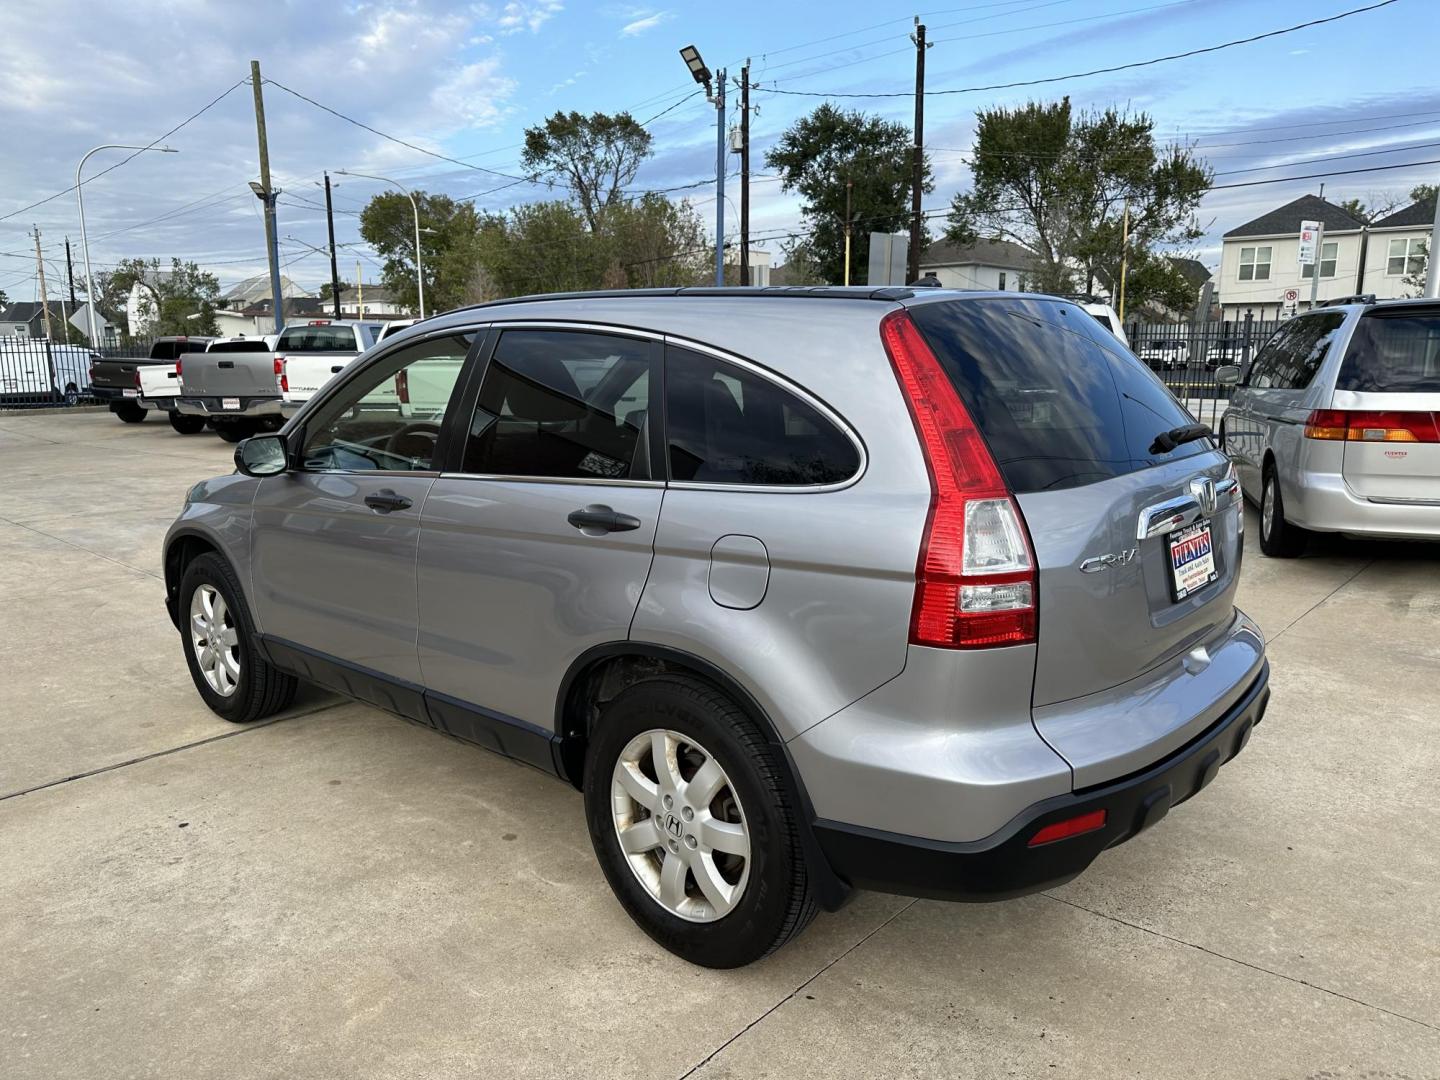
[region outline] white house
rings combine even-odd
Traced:
[[[1013,291],[1024,291],[1026,277],[1034,265],[1035,256],[1023,246],[1004,240],[981,240],[971,245],[961,246],[944,241],[930,245],[920,257],[919,266],[921,274],[934,273],[944,288]]]
[[[1404,297],[1414,290],[1403,279],[1421,269],[1434,212],[1434,200],[1410,205],[1368,226],[1340,207],[1314,195],[1306,195],[1225,233],[1216,284],[1225,321],[1242,320],[1247,312],[1262,320],[1280,318],[1286,309],[1307,311],[1313,284],[1312,267],[1298,264],[1301,221],[1324,222],[1317,303],[1368,292],[1383,300]],[[1287,305],[1286,293],[1293,289],[1296,300]]]
[[[43,338],[47,336],[43,305],[38,302],[15,302],[0,311],[0,337],[13,336]],[[65,317],[73,327],[88,338],[88,303],[84,302],[73,308],[66,302],[56,299],[49,302],[51,323],[48,335],[58,341],[63,338],[59,325],[61,319]],[[96,319],[101,345],[114,344],[119,330],[97,311]]]
[[[380,285],[363,285],[360,289],[349,287],[340,289],[340,309],[343,318],[356,318],[361,316],[360,305],[362,298],[364,307],[363,316],[370,318],[409,317],[412,313],[410,309],[396,302],[390,290]]]
[[[751,286],[761,287],[771,285],[771,268],[772,256],[770,252],[762,249],[750,248],[748,260]],[[724,261],[726,268],[736,267],[734,275],[727,272],[726,277],[727,282],[739,283],[738,269],[739,265],[739,248],[726,247]]]
[[[229,309],[238,310],[271,300],[272,291],[268,272],[242,280],[223,294],[222,300]],[[317,294],[300,286],[287,276],[282,274],[280,278],[280,289],[282,297],[288,300],[299,298],[313,298]]]

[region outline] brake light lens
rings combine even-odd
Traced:
[[[986,648],[1035,642],[1037,631],[1037,585],[1034,558],[1021,515],[982,436],[937,359],[906,312],[898,311],[886,316],[881,325],[882,340],[914,422],[929,472],[932,497],[918,560],[910,637],[911,644],[950,648]]]
[[[283,393],[289,393],[288,377],[286,369],[286,358],[281,356],[276,356],[273,360],[273,366],[278,388]]]
[[[175,366],[175,373],[177,377],[181,376],[183,372],[183,360],[177,359]]]
[[[141,379],[138,365],[134,373],[134,384],[137,389],[141,388]]]
[[[1028,842],[1027,847],[1035,847],[1103,829],[1107,821],[1108,813],[1106,809],[1099,809],[1048,825],[1036,832]]]
[[[1304,428],[1304,437],[1319,440],[1377,442],[1414,442],[1427,443],[1440,442],[1440,422],[1434,412],[1327,410],[1314,410],[1307,417]]]

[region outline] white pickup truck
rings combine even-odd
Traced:
[[[329,381],[358,356],[378,341],[384,324],[379,322],[352,320],[313,320],[308,323],[285,327],[276,346],[274,369],[282,397],[281,409],[284,416],[291,416]]]

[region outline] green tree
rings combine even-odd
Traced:
[[[706,280],[713,266],[714,245],[706,239],[704,227],[699,214],[688,201],[673,202],[661,195],[650,193],[637,199],[615,204],[607,211],[603,229],[598,239],[605,252],[609,279],[617,287],[637,288],[694,285]]]
[[[909,127],[856,111],[846,111],[826,103],[793,124],[766,154],[766,164],[781,173],[782,191],[797,191],[803,199],[802,212],[809,228],[809,246],[821,279],[840,284],[845,277],[845,228],[848,183],[852,237],[850,266],[852,282],[864,279],[870,232],[905,232],[910,226],[910,183],[912,178],[913,140]],[[923,191],[934,190],[928,158],[923,165]]]
[[[326,281],[321,286],[318,294],[321,299],[328,301],[332,299],[332,281]],[[339,290],[342,294],[349,290],[354,288],[353,283],[341,278],[339,282]]]
[[[214,274],[201,270],[197,263],[172,258],[169,270],[163,270],[160,259],[133,258],[122,261],[108,277],[104,285],[116,295],[127,295],[135,285],[140,286],[139,309],[141,327],[149,335],[201,335],[218,333],[214,313],[220,301],[219,280]]]
[[[607,211],[622,199],[622,189],[632,181],[641,163],[651,154],[652,136],[626,112],[613,115],[597,112],[587,117],[575,111],[556,113],[542,125],[526,129],[521,163],[532,177],[557,180],[566,186],[577,203],[588,228],[597,231]]]
[[[1194,213],[1214,174],[1185,147],[1155,145],[1152,118],[1111,108],[1099,112],[1074,115],[1068,97],[1057,103],[1032,103],[1016,108],[981,109],[977,114],[972,190],[955,196],[947,221],[946,239],[965,244],[981,236],[1009,239],[1034,252],[1037,264],[1026,280],[1035,291],[1067,292],[1082,284],[1088,292],[1097,284],[1116,295],[1123,261],[1128,259],[1126,302],[1135,305],[1154,300],[1183,308],[1193,301],[1188,284],[1160,250],[1175,250],[1201,236]],[[1128,205],[1128,243],[1121,244]]]
[[[0,290],[0,310],[9,305],[9,300],[7,295],[4,290]]]
[[[416,190],[413,194],[419,210],[427,311],[441,312],[472,301],[478,265],[478,246],[481,221],[472,204]],[[382,281],[400,303],[418,312],[418,293],[415,271],[415,218],[410,199],[401,193],[388,192],[375,195],[362,211],[359,224],[361,236],[382,255]]]

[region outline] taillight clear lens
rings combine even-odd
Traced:
[[[1030,570],[1032,566],[1027,545],[1012,502],[1008,499],[981,499],[966,501],[965,508],[962,571],[964,575],[1004,573]]]

